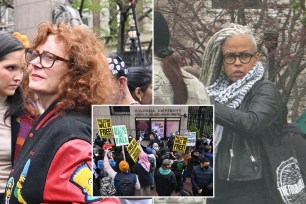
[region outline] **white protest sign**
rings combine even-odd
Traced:
[[[127,145],[129,144],[127,130],[125,125],[120,125],[116,126],[111,127],[113,128],[113,132],[115,140],[116,146],[120,146]]]
[[[188,137],[188,141],[187,146],[195,146],[196,144],[196,132],[187,132],[183,135],[187,137]]]

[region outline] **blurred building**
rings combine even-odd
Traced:
[[[30,40],[36,35],[37,27],[41,22],[46,21],[52,22],[52,10],[59,5],[65,3],[65,0],[0,0],[0,9],[1,13],[0,18],[0,29],[9,31],[10,32],[17,31],[28,36]],[[121,20],[119,5],[110,5],[109,0],[97,0],[93,1],[99,8],[90,10],[83,7],[81,15],[83,23],[93,30],[101,40],[106,41],[109,36],[115,33],[111,33],[110,19],[113,19],[118,28]],[[137,14],[141,23],[139,23],[141,35],[141,41],[145,49],[147,48],[152,38],[152,19],[150,9],[152,6],[152,0],[147,0],[145,1],[137,1]],[[119,42],[125,44],[128,51],[130,48],[131,41],[128,36],[128,30],[133,25],[131,12],[129,8],[127,15],[128,17],[127,22],[131,25],[126,25],[127,29],[124,35],[124,42]],[[129,1],[117,1],[120,2],[124,2],[127,8],[129,5]],[[110,11],[115,9],[118,12],[114,14]]]

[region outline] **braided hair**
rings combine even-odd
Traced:
[[[223,65],[222,46],[226,39],[235,35],[239,35],[240,34],[248,36],[256,48],[257,44],[254,35],[253,30],[246,26],[244,26],[232,23],[226,28],[222,29],[213,35],[210,40],[209,40],[203,56],[202,59],[202,66],[200,76],[200,80],[204,85],[208,86],[212,84],[217,78],[220,74]]]

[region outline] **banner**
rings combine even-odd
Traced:
[[[100,138],[109,138],[113,136],[113,134],[111,120],[110,118],[97,118],[96,120],[99,134]]]
[[[129,144],[127,130],[125,125],[117,125],[119,126],[113,126],[113,128],[112,126],[114,135],[116,146],[121,146]]]
[[[127,150],[130,156],[133,160],[136,163],[138,159],[141,152],[141,150],[138,143],[136,141],[134,137],[131,142],[129,144],[127,148]]]
[[[183,135],[186,136],[188,139],[187,146],[196,146],[196,132],[187,132]]]
[[[180,152],[185,153],[186,148],[188,140],[188,138],[184,136],[175,136],[173,148],[173,151],[177,151]]]

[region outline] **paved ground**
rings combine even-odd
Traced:
[[[189,177],[188,179],[187,177],[186,182],[184,182],[184,188],[185,188],[191,191],[192,193],[192,187],[191,182]],[[158,196],[158,195],[155,188],[152,190],[151,191],[151,196]],[[139,190],[136,191],[136,196],[137,196],[141,195],[139,194]],[[177,193],[173,192],[172,195],[173,196],[177,196]]]

